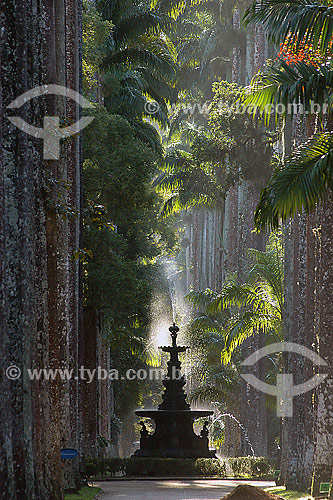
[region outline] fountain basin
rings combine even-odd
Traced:
[[[157,410],[153,409],[151,410],[146,410],[135,410],[135,414],[139,416],[151,418],[155,421],[155,417],[161,415],[165,414],[171,416],[170,414],[181,414],[191,417],[192,421],[202,417],[209,416],[213,415],[214,412],[209,410]]]
[[[154,420],[155,424],[155,433],[141,437],[140,445],[140,449],[135,452],[134,457],[174,458],[216,458],[215,450],[210,450],[208,446],[208,437],[198,436],[193,429],[193,423],[197,418],[211,416],[214,412],[207,410],[162,410],[136,410],[136,415]]]

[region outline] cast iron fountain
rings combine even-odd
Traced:
[[[136,415],[153,419],[155,423],[155,431],[152,435],[148,433],[144,422],[141,422],[142,430],[141,429],[140,449],[136,451],[133,457],[187,458],[216,458],[215,451],[209,449],[207,422],[204,423],[200,436],[194,434],[193,424],[196,419],[212,415],[214,411],[198,410],[191,410],[190,406],[186,401],[186,395],[184,391],[185,379],[181,372],[181,364],[178,355],[189,348],[177,346],[177,336],[179,329],[174,323],[169,329],[172,339],[172,346],[161,347],[162,351],[170,354],[167,374],[163,381],[164,388],[163,399],[157,410],[136,410]]]

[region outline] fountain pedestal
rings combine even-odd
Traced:
[[[153,419],[155,423],[155,430],[154,434],[149,434],[143,422],[141,432],[140,449],[135,452],[133,457],[181,458],[216,458],[215,450],[209,450],[207,424],[206,421],[200,436],[194,434],[193,424],[196,419],[212,415],[213,411],[199,410],[191,410],[190,406],[186,401],[186,395],[184,391],[185,379],[181,372],[181,364],[178,356],[180,352],[185,352],[187,348],[177,345],[177,335],[179,328],[174,324],[170,329],[172,340],[172,346],[166,346],[161,348],[163,352],[168,352],[170,357],[167,374],[163,382],[165,389],[162,397],[163,399],[157,410],[136,410],[136,415]]]

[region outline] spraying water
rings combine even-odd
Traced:
[[[213,421],[211,425],[212,425],[217,421],[224,423],[221,421],[222,417],[228,417],[232,419],[239,427],[242,431],[243,431],[245,440],[249,446],[253,457],[254,455],[255,457],[255,452],[251,442],[248,436],[248,435],[247,431],[245,427],[233,414],[229,413],[219,413]],[[220,403],[214,403],[213,404],[217,405]]]

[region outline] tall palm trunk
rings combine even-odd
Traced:
[[[321,254],[319,299],[320,305],[319,334],[317,338],[317,349],[318,353],[326,362],[328,366],[328,378],[317,388],[316,401],[315,451],[314,460],[314,465],[312,481],[312,494],[316,496],[319,492],[319,487],[321,482],[330,482],[332,476],[333,456],[333,341],[332,328],[333,306],[333,275],[332,258],[333,236],[333,196],[331,192],[323,204],[322,210],[321,231]]]
[[[3,272],[1,281],[3,318],[1,363],[4,370],[13,363],[22,369],[23,377],[16,381],[10,381],[3,376],[1,392],[1,419],[0,440],[3,445],[0,468],[1,472],[0,489],[3,498],[50,499],[62,499],[61,478],[61,466],[58,447],[59,439],[52,439],[50,403],[51,399],[48,383],[44,381],[30,381],[26,373],[27,368],[38,368],[41,361],[45,367],[49,358],[48,343],[48,322],[49,314],[45,291],[47,287],[46,243],[45,232],[45,207],[43,189],[44,182],[40,182],[43,165],[40,145],[9,124],[7,117],[3,117],[1,128],[4,140],[2,152],[2,171],[5,182],[3,186],[3,223],[1,244]],[[20,94],[41,83],[41,40],[44,31],[39,19],[47,17],[35,0],[28,7],[27,2],[11,0],[1,3],[3,27],[1,44],[2,64],[1,84],[4,107]],[[29,123],[35,124],[39,117],[44,114],[40,104],[33,104],[31,111],[21,114],[22,118]]]
[[[1,276],[1,372],[13,363],[22,369],[23,377],[15,382],[1,376],[0,418],[0,497],[15,500],[23,498],[29,500],[59,500],[63,499],[62,482],[62,466],[60,458],[61,440],[61,406],[59,381],[29,380],[26,368],[63,368],[60,345],[64,345],[65,332],[72,327],[73,337],[77,338],[78,301],[72,303],[77,323],[69,322],[59,304],[69,302],[70,296],[67,290],[68,276],[66,272],[68,255],[65,224],[60,224],[53,206],[59,201],[57,189],[46,193],[47,179],[65,180],[67,162],[43,162],[42,141],[31,138],[11,125],[3,111],[12,100],[31,88],[48,83],[67,83],[66,77],[57,82],[57,47],[64,46],[62,35],[55,32],[55,4],[53,0],[27,2],[23,0],[1,0],[1,18],[2,26],[0,43],[2,68],[0,84],[2,101],[0,126],[3,145],[0,158],[1,162],[0,188],[1,192],[0,230]],[[23,107],[19,114],[28,123],[40,127],[40,118],[46,114],[63,116],[63,110],[55,106],[57,101],[47,98],[47,108],[42,99],[31,101],[29,114]],[[59,63],[63,76],[71,64],[72,51],[66,62]],[[71,279],[78,283],[77,265]],[[79,177],[75,183],[75,191],[80,189]],[[79,232],[75,227],[75,243]],[[78,90],[77,82],[72,88]],[[79,159],[75,156],[76,166]]]
[[[316,338],[316,298],[318,284],[316,278],[316,259],[319,243],[317,236],[318,219],[315,213],[309,217],[305,213],[294,218],[292,222],[285,225],[285,270],[284,275],[285,295],[284,318],[284,340],[297,343],[312,349]],[[294,398],[293,403],[293,416],[284,418],[283,422],[282,443],[282,457],[281,462],[282,482],[290,489],[305,491],[309,488],[313,461],[314,446],[313,437],[314,414],[313,395],[311,391]],[[287,357],[284,371],[293,374],[294,384],[300,384],[313,377],[314,373],[314,366],[303,357],[297,357],[293,354]],[[286,124],[286,152],[290,153],[292,148],[306,139],[307,132],[299,116]]]

